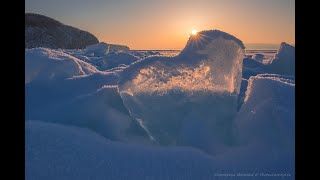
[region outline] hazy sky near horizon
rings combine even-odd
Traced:
[[[101,41],[109,43],[128,45],[132,49],[182,49],[187,41],[190,33],[193,29],[202,30],[218,29],[229,33],[239,38],[245,43],[263,43],[280,44],[282,41],[293,44],[295,43],[295,0],[192,0],[96,0],[25,0],[25,11],[29,12],[42,14],[53,18],[65,24],[73,26],[92,33]]]

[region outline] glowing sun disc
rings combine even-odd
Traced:
[[[195,35],[199,32],[198,31],[194,29],[194,30],[191,31],[192,36],[193,35]]]

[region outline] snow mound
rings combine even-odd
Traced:
[[[295,47],[283,42],[281,44],[277,54],[272,58],[269,65],[268,64],[269,72],[272,73],[288,75],[295,75]]]
[[[118,92],[116,84],[118,80],[118,76],[116,73],[109,72],[97,73],[91,75],[79,76],[66,79],[51,80],[45,83],[41,81],[36,81],[26,84],[26,120],[35,120],[65,124],[88,128],[110,139],[117,140],[127,141],[127,133],[132,123],[132,119],[124,105]]]
[[[214,179],[230,179],[230,176],[223,176],[223,174],[232,174],[239,179],[251,179],[247,176],[239,176],[238,174],[259,174],[253,179],[294,179],[294,155],[289,150],[295,149],[289,145],[289,149],[285,148],[291,142],[285,143],[287,139],[279,139],[284,142],[283,146],[268,144],[251,143],[236,147],[219,156],[211,157],[196,149],[185,147],[181,147],[167,148],[141,145],[125,144],[108,140],[101,136],[85,128],[76,127],[36,121],[26,121],[26,141],[25,145],[26,165],[26,179],[75,179],[79,180],[86,179],[152,179],[156,180],[171,179],[201,179],[205,180]],[[265,174],[288,174],[280,176],[261,176],[260,173]]]
[[[242,68],[242,62],[244,55],[244,47],[241,41],[229,34],[216,30],[199,32],[196,36],[191,36],[184,49],[177,57],[159,57],[155,56],[147,58],[132,64],[121,73],[119,83],[119,91],[124,103],[132,115],[149,134],[149,138],[162,145],[185,145],[198,147],[206,151],[211,152],[216,151],[216,144],[232,144],[232,139],[231,128],[232,120],[237,110],[237,100],[240,89]]]
[[[69,78],[75,76],[91,74],[99,71],[96,68],[89,64],[78,59],[63,52],[59,50],[55,50],[46,48],[35,48],[31,49],[25,49],[25,84],[35,80],[43,80],[45,81],[50,79]]]
[[[26,121],[26,144],[25,148],[26,160],[26,180],[37,179],[58,180],[106,179],[110,180],[129,179],[152,179],[156,180],[175,179],[212,179],[215,171],[212,159],[203,153],[194,149],[180,148],[165,148],[130,145],[109,141],[93,132],[86,129],[76,127],[33,121]]]

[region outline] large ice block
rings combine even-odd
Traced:
[[[150,134],[150,138],[163,145],[187,145],[199,147],[208,151],[215,151],[213,144],[232,144],[232,120],[237,110],[237,97],[239,93],[242,76],[242,62],[244,55],[244,47],[241,41],[233,36],[221,31],[216,30],[202,31],[195,35],[191,36],[186,46],[177,57],[151,57],[134,63],[124,70],[120,77],[119,86],[119,91],[124,103],[134,118],[139,120],[143,126]]]

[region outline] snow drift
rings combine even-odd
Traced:
[[[101,72],[91,65],[70,55],[59,50],[54,50],[46,48],[35,48],[26,50],[26,107],[26,119],[73,125],[88,128],[110,139],[125,141],[137,141],[148,141],[145,133],[141,133],[141,127],[137,127],[130,116],[122,101],[117,89],[117,85],[119,77],[118,72],[123,70],[114,69],[107,72]],[[138,131],[138,134],[133,134],[132,132]]]
[[[69,78],[75,76],[91,74],[99,71],[96,68],[89,64],[74,57],[62,52],[63,51],[44,48],[35,48],[31,49],[26,49],[25,54],[25,84],[35,80],[46,80],[60,78]]]
[[[130,145],[110,141],[86,129],[55,124],[32,121],[26,121],[26,179],[69,180],[96,179],[97,180],[106,179],[110,180],[129,179],[152,179],[156,180],[177,179],[212,179],[215,171],[212,166],[213,162],[209,156],[197,150],[184,148],[176,148],[172,149],[146,146]]]
[[[89,130],[82,128],[35,121],[26,121],[26,142],[25,146],[26,162],[26,179],[55,179],[68,180],[75,179],[79,180],[86,179],[148,179],[161,180],[182,179],[186,180],[191,179],[211,180],[212,179],[230,179],[230,176],[223,176],[223,174],[234,174],[237,179],[294,179],[294,171],[292,154],[286,156],[285,152],[271,146],[253,146],[235,147],[221,156],[211,157],[200,151],[192,148],[184,147],[157,147],[128,144],[110,141],[99,135]],[[252,174],[252,176],[258,173],[258,176],[253,177],[247,176],[240,176],[237,174]],[[260,173],[269,174],[279,174],[279,176],[261,176]]]
[[[26,85],[26,120],[36,120],[71,125],[88,128],[105,137],[115,140],[128,141],[127,136],[132,127],[132,120],[127,110],[123,104],[121,97],[118,93],[116,84],[118,80],[118,75],[111,72],[106,72],[102,73],[96,73],[92,75],[81,76],[65,79],[50,80],[46,82],[40,81],[34,81]],[[140,136],[139,134],[134,136]]]
[[[191,36],[186,46],[177,57],[150,57],[133,64],[124,70],[120,77],[119,84],[119,91],[124,103],[132,115],[149,134],[151,139],[160,144],[165,145],[182,145],[195,146],[212,153],[216,150],[217,144],[226,145],[232,144],[232,121],[237,109],[237,97],[240,90],[242,67],[242,60],[244,56],[244,47],[241,41],[231,35],[217,30],[200,32],[195,36]]]

